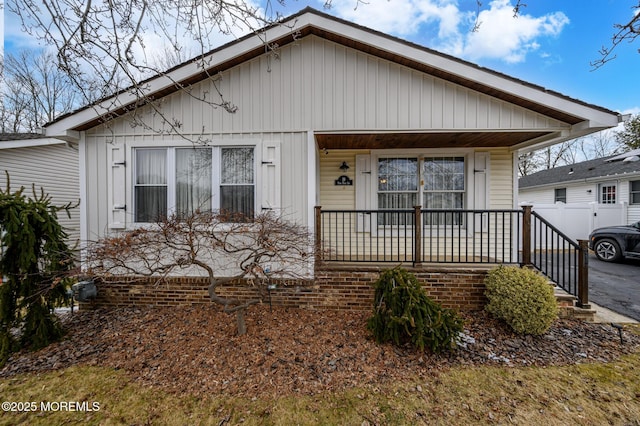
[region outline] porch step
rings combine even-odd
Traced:
[[[572,318],[581,320],[587,322],[595,322],[596,318],[596,310],[590,307],[586,308],[579,307],[575,305],[576,299],[574,296],[567,293],[563,290],[556,287],[555,289],[555,296],[558,303],[559,313],[559,318]]]
[[[597,311],[592,308],[581,308],[574,305],[573,312],[573,318],[581,320],[587,322],[596,322],[596,315]]]

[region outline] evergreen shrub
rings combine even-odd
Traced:
[[[543,276],[533,270],[526,268],[500,266],[488,273],[485,279],[486,295],[489,301],[485,308],[492,316],[504,320],[516,332],[520,334],[542,335],[547,332],[558,314],[557,302],[553,288]]]
[[[74,205],[54,206],[51,201],[51,197],[43,192],[38,195],[33,187],[33,197],[28,197],[23,186],[15,192],[11,191],[8,173],[6,189],[0,188],[0,276],[4,277],[0,289],[0,367],[4,365],[12,352],[24,347],[39,349],[60,338],[64,331],[56,316],[52,314],[53,308],[64,303],[66,299],[66,290],[72,281],[71,272],[74,267],[72,250],[66,243],[67,234],[58,221],[57,214],[60,210],[68,212]],[[14,336],[16,329],[20,338],[18,342]]]
[[[383,272],[375,283],[374,315],[368,320],[367,327],[373,334],[375,339],[378,343],[391,342],[399,346],[409,343],[423,351],[426,347],[433,352],[441,352],[452,348],[463,329],[463,319],[453,310],[445,308],[428,297],[426,291],[418,282],[415,276],[402,268],[398,267]]]

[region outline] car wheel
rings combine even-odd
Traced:
[[[618,244],[615,240],[609,239],[601,239],[596,242],[594,247],[594,251],[597,258],[602,261],[609,262],[614,262],[618,261],[622,258],[622,254],[620,248]]]

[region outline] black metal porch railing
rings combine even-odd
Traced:
[[[530,259],[523,259],[523,263],[531,265],[540,271],[552,281],[568,293],[577,296],[580,305],[588,305],[588,252],[587,241],[583,240],[575,242],[542,217],[528,207],[524,210],[526,215],[531,215],[531,224],[530,228],[531,242]]]
[[[530,265],[539,270],[565,291],[577,297],[582,306],[588,304],[586,253],[586,242],[576,244],[527,206],[520,210],[425,210],[418,206],[411,210],[326,210],[316,207],[315,224],[316,246],[320,262],[374,262],[409,263],[415,265],[426,263],[465,264],[511,264]]]

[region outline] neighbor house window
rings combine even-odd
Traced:
[[[630,184],[630,203],[633,204],[640,204],[640,181],[631,181]]]
[[[197,211],[205,212],[217,209],[232,214],[240,214],[248,217],[252,216],[255,208],[254,159],[254,149],[246,147],[205,147],[201,148],[135,148],[135,177],[134,190],[135,222],[153,222],[174,214],[184,216]]]
[[[409,158],[379,158],[378,163],[378,210],[404,210],[411,209],[417,205],[421,205],[423,209],[444,210],[463,209],[465,196],[465,162],[464,157],[435,157]],[[425,218],[425,224],[459,224],[461,219],[459,215],[442,214],[438,213]],[[378,223],[387,225],[392,224],[405,223],[405,216],[394,213],[380,216]]]
[[[600,185],[600,204],[616,204],[616,185]]]
[[[567,202],[566,189],[567,188],[556,188],[554,191],[554,202],[560,202],[565,203]]]

